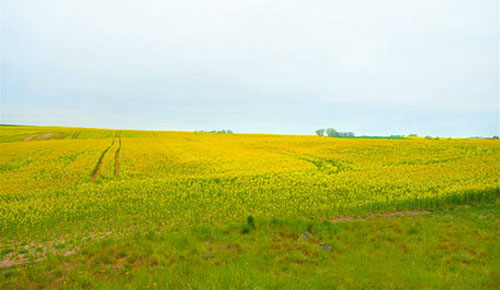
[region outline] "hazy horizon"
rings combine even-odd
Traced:
[[[472,1],[335,1],[230,1],[172,0],[116,1],[2,0],[1,5],[1,39],[0,124],[92,127],[99,128],[185,131],[230,129],[238,133],[310,134],[319,128],[332,127],[340,131],[351,131],[358,135],[420,135],[462,137],[500,135],[499,6],[496,0]]]

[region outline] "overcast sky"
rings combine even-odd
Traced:
[[[333,127],[338,130],[373,135],[408,134],[454,136],[498,135],[500,130],[499,63],[499,0],[423,0],[352,1],[314,0],[267,0],[1,0],[1,123],[168,130],[206,130],[228,128],[238,132],[313,134],[318,127]]]

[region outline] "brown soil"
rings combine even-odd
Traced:
[[[99,159],[96,167],[92,177],[92,181],[96,181],[99,175],[101,168],[102,167],[104,158],[106,154],[109,150],[114,144],[115,141],[114,138],[110,146],[105,149],[102,153]]]
[[[23,139],[23,141],[32,141],[39,140],[56,139],[60,139],[64,137],[60,134],[48,133],[44,133],[46,134],[37,134],[29,136]]]
[[[118,149],[115,154],[115,168],[114,175],[116,178],[119,174],[119,169],[120,167],[119,163],[120,149]]]
[[[94,181],[96,181],[103,163],[101,159],[97,165],[97,168],[95,172],[92,177],[92,181],[96,182]]]
[[[73,247],[69,249],[59,249],[54,246],[66,241],[63,239],[49,241],[43,244],[38,242],[31,242],[22,248],[27,251],[34,257],[31,261],[25,254],[17,254],[14,252],[9,253],[2,258],[0,258],[0,269],[14,267],[19,265],[37,263],[46,259],[48,255],[55,255],[70,256],[76,254],[81,250],[81,246]],[[100,240],[110,236],[113,234],[111,231],[104,231],[106,232],[88,233],[88,240]],[[118,233],[117,235],[122,237],[125,235],[122,233]],[[43,249],[39,252],[38,249]],[[12,244],[9,246],[13,246]]]
[[[24,260],[22,259],[16,259],[9,255],[8,255],[1,260],[0,261],[0,269],[3,268],[7,268],[22,264],[24,263]]]
[[[430,214],[431,212],[430,211],[422,210],[417,210],[413,211],[400,211],[392,212],[377,214],[372,214],[367,216],[349,217],[340,217],[329,220],[333,223],[346,222],[360,220],[365,220],[379,218],[379,217],[386,218],[394,217],[409,216],[414,216],[419,215]]]

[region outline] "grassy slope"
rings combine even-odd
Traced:
[[[47,261],[0,270],[0,288],[27,287],[70,287],[127,288],[163,287],[180,288],[280,288],[284,289],[327,288],[496,288],[500,273],[500,203],[442,210],[421,216],[383,218],[337,223],[294,220],[256,221],[256,229],[244,234],[245,223],[222,226],[201,226],[189,230],[140,232],[122,237],[110,237],[92,241],[77,253],[66,257],[61,254],[50,256]],[[313,234],[307,239],[302,239],[300,234],[308,230]],[[318,246],[322,243],[328,244],[332,250],[325,250]]]

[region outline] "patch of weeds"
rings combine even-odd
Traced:
[[[306,231],[312,233],[313,233],[313,228],[314,226],[312,222],[308,222],[307,224]]]
[[[128,255],[122,250],[118,251],[116,254],[116,258],[118,259],[126,257]]]
[[[187,237],[183,236],[176,236],[171,242],[174,247],[178,250],[184,250],[189,248],[190,247],[190,243]]]
[[[254,229],[256,228],[255,223],[254,217],[252,216],[248,216],[247,219],[247,224]]]
[[[138,255],[134,253],[135,254],[131,254],[127,259],[127,263],[132,264],[133,264],[138,261],[140,257],[138,256],[140,255]]]
[[[9,271],[5,271],[3,275],[4,278],[7,279],[13,277],[15,274],[16,273],[12,270],[7,270]]]
[[[151,241],[156,239],[157,238],[157,234],[154,231],[150,230],[149,230],[146,235],[146,237],[148,240],[152,240]]]
[[[65,245],[63,243],[59,243],[53,247],[60,250],[65,248]]]
[[[419,229],[421,228],[416,225],[411,225],[407,231],[408,234],[413,235],[419,234],[421,230]]]
[[[81,252],[82,255],[87,256],[91,256],[91,254],[88,248],[84,248]]]
[[[126,262],[123,266],[123,270],[126,271],[130,271],[132,269],[132,265],[128,262]]]
[[[106,240],[102,240],[100,244],[103,248],[104,247],[111,245],[111,241],[112,242],[110,239],[104,239]]]
[[[247,225],[243,225],[241,229],[241,233],[243,234],[247,234],[249,233],[251,228],[250,227],[250,226],[246,224]]]
[[[211,238],[213,236],[213,232],[212,231],[209,227],[204,226],[198,229],[197,234],[199,238],[199,239],[203,240],[207,240]]]
[[[115,248],[109,248],[106,253],[108,256],[112,256],[116,253],[117,249]]]
[[[283,221],[275,217],[274,216],[271,220],[271,224],[278,225],[284,224],[283,223]]]
[[[155,267],[158,266],[159,262],[159,257],[155,255],[153,255],[150,259],[150,265],[151,267]]]
[[[100,263],[105,264],[111,264],[113,263],[113,259],[107,255],[102,255],[104,256],[100,256],[98,260],[99,260]]]
[[[114,257],[114,253],[110,248],[109,250],[99,253],[94,256],[94,261],[99,264],[111,264],[114,262],[113,255]]]
[[[81,274],[76,276],[75,277],[75,282],[80,285],[81,285],[82,288],[91,288],[92,286],[92,282],[93,280],[91,275],[84,273]]]
[[[249,234],[252,229],[256,229],[255,220],[253,216],[248,216],[246,221],[248,222],[241,227],[241,233],[244,234]]]
[[[317,231],[322,232],[327,235],[330,236],[338,234],[342,229],[342,225],[334,223],[328,222],[329,221],[325,221],[321,223],[317,230]]]
[[[1,250],[0,251],[0,256],[3,256],[8,254],[14,251],[12,250],[14,249],[9,248],[5,248]]]
[[[52,270],[52,272],[53,276],[58,277],[62,277],[64,275],[65,271],[59,267],[56,267],[56,268]]]
[[[343,248],[341,244],[338,241],[332,240],[327,243],[327,244],[330,248],[331,251],[336,251],[338,252],[343,250]]]

